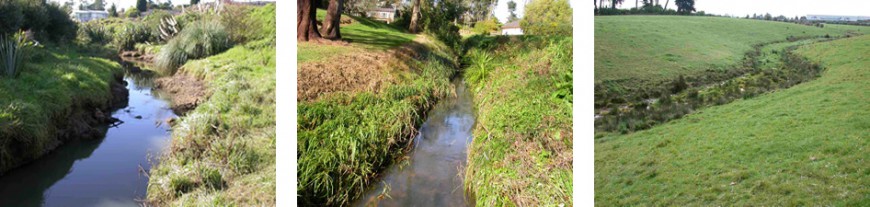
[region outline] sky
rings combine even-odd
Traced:
[[[697,11],[704,11],[709,14],[727,15],[726,14],[741,17],[755,13],[760,14],[771,13],[772,16],[784,15],[788,17],[803,16],[810,14],[819,15],[869,16],[870,16],[870,1],[866,0],[830,0],[826,1],[812,0],[695,0],[695,7]],[[619,8],[633,8],[636,2],[632,0],[626,0]],[[668,8],[676,9],[674,0],[670,0]],[[660,4],[664,5],[667,0],[659,0]],[[637,3],[642,5],[642,0]]]
[[[499,21],[503,23],[507,23],[507,20],[510,15],[507,4],[511,0],[497,0],[498,2],[494,12],[495,16],[499,19]],[[517,5],[515,12],[519,18],[523,17],[525,5],[534,0],[513,0]],[[569,5],[573,6],[575,0],[569,0]]]

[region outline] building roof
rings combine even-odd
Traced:
[[[502,28],[503,29],[504,29],[521,28],[519,22],[520,21],[514,21],[503,25]]]
[[[377,8],[370,10],[370,12],[395,12],[396,9],[394,8]]]

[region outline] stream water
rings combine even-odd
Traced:
[[[106,133],[104,138],[92,140],[76,140],[63,144],[39,159],[11,171],[0,177],[0,206],[140,206],[139,201],[145,197],[148,179],[144,172],[149,170],[152,162],[157,162],[154,158],[167,144],[170,136],[169,127],[166,120],[177,117],[169,107],[168,99],[153,88],[153,80],[158,77],[155,73],[141,69],[133,64],[123,63],[127,71],[124,79],[128,82],[129,98],[128,107],[113,111],[112,116],[124,122],[115,127],[105,126]]]
[[[464,169],[466,162],[467,145],[472,141],[471,131],[475,121],[471,95],[467,91],[464,83],[459,80],[455,80],[456,96],[451,96],[442,100],[427,114],[428,118],[421,127],[420,132],[413,142],[415,146],[407,155],[408,160],[398,162],[387,169],[381,179],[358,200],[355,206],[473,206],[465,196],[463,184]],[[386,188],[386,195],[382,194]]]

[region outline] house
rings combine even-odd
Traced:
[[[366,12],[366,16],[373,19],[381,21],[384,21],[388,23],[392,23],[395,20],[397,9],[393,8],[375,8],[377,9],[370,10]]]
[[[73,11],[71,15],[72,19],[81,22],[85,22],[99,19],[108,18],[109,14],[107,11],[95,10],[75,10],[77,11]]]
[[[512,21],[514,22],[510,22],[502,26],[502,30],[501,34],[504,35],[521,35],[524,33],[523,32],[520,26],[519,21]]]

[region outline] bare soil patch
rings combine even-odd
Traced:
[[[188,74],[179,73],[172,76],[162,77],[154,81],[157,87],[171,95],[171,109],[177,114],[184,114],[189,111],[196,108],[201,103],[207,101],[208,94],[204,82]]]

